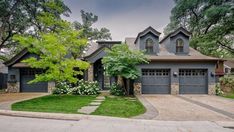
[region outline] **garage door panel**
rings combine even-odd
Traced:
[[[206,94],[208,93],[207,78],[207,70],[203,69],[180,69],[179,74],[179,88],[180,94]]]
[[[170,70],[168,69],[143,69],[142,72],[142,93],[145,94],[169,94],[170,92]]]
[[[29,82],[34,79],[35,79],[35,74],[37,74],[42,71],[38,70],[32,69],[21,69],[21,81],[20,81],[21,83],[20,88],[21,92],[48,92],[48,83],[46,82],[30,83],[32,84],[27,83]]]

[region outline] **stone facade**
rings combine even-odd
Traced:
[[[93,81],[94,77],[94,73],[93,64],[90,64],[90,66],[88,70],[88,81]]]
[[[8,81],[7,86],[7,92],[12,93],[16,93],[20,92],[20,83],[18,82],[11,82],[9,83]]]
[[[172,83],[171,86],[171,94],[175,95],[178,94],[179,94],[179,84],[177,83]]]
[[[141,83],[135,83],[133,84],[134,88],[134,95],[141,95],[141,86],[142,88]]]
[[[215,95],[216,94],[215,89],[215,84],[209,84],[208,87],[208,94],[211,95]]]
[[[52,92],[55,87],[55,82],[48,82],[48,93],[52,93]]]

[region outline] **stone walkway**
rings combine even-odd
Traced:
[[[88,106],[85,106],[80,109],[79,108],[77,112],[85,114],[89,114],[93,113],[101,104],[103,100],[104,102],[105,98],[104,96],[97,96],[99,97],[95,97],[97,98],[91,102]]]

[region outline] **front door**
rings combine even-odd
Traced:
[[[101,89],[104,90],[108,90],[110,85],[110,78],[104,74],[104,70],[103,66],[101,62],[101,59],[97,61],[94,63],[94,76],[95,74],[94,78],[96,82],[97,81],[98,82]]]

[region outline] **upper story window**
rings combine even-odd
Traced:
[[[184,48],[182,47],[184,47],[184,43],[182,39],[177,39],[176,42],[176,53],[182,53]]]
[[[153,40],[150,38],[149,37],[146,41],[145,47],[146,51],[146,53],[153,53]]]

